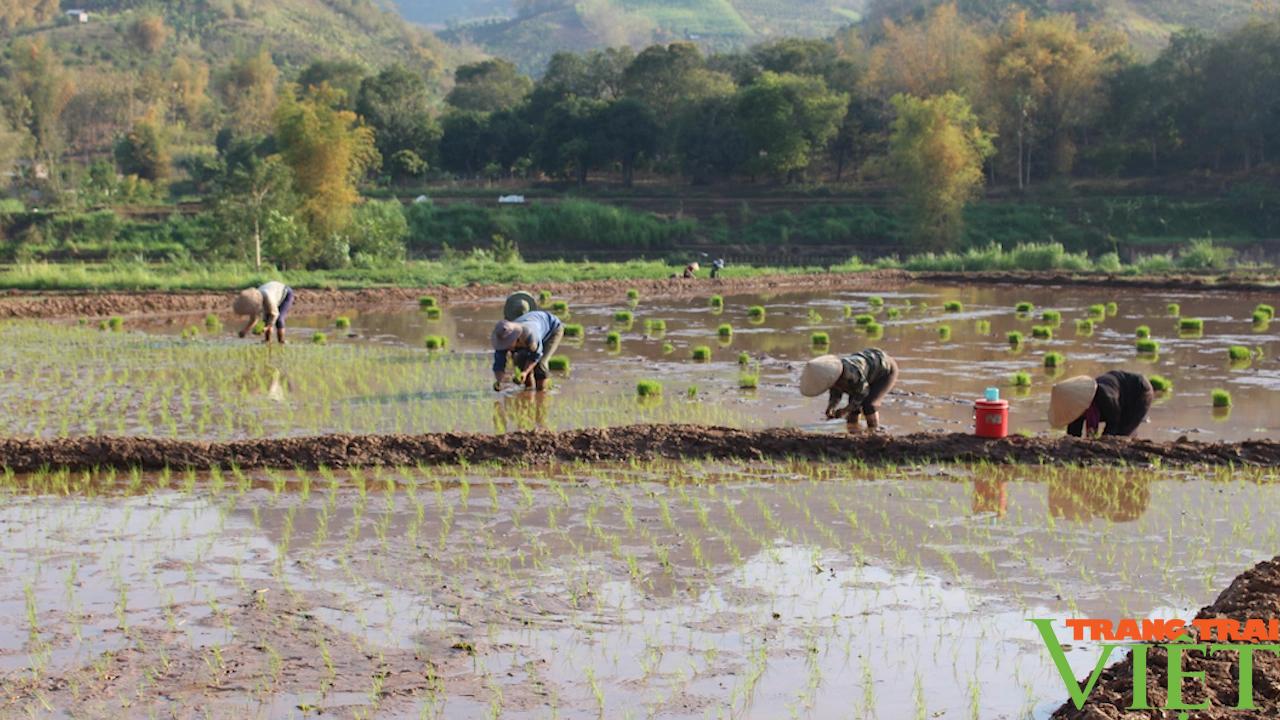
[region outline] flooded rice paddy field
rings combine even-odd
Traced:
[[[4,477],[0,489],[0,717],[777,718],[1044,718],[1064,697],[1063,685],[1027,618],[1189,616],[1242,568],[1274,554],[1280,519],[1266,510],[1280,500],[1274,472],[948,466],[871,470],[848,465],[663,463],[608,466],[407,468],[361,472],[209,473],[57,473]],[[1076,645],[1067,655],[1078,676],[1094,666],[1096,648]]]
[[[792,427],[839,432],[843,423],[821,421],[822,399],[805,400],[794,390],[801,364],[816,353],[809,336],[827,332],[832,352],[849,352],[875,344],[901,360],[903,375],[882,416],[888,431],[965,430],[972,425],[972,403],[987,386],[999,386],[1011,401],[1014,432],[1046,433],[1047,396],[1054,378],[1121,368],[1168,377],[1174,390],[1161,395],[1141,436],[1157,439],[1237,440],[1272,436],[1280,427],[1280,365],[1272,326],[1250,322],[1255,305],[1275,299],[1260,294],[1002,286],[906,286],[893,291],[840,291],[726,296],[722,312],[708,304],[715,286],[708,283],[706,297],[670,300],[655,298],[578,305],[571,299],[567,322],[584,325],[585,338],[565,341],[560,351],[572,364],[545,397],[510,388],[496,394],[490,389],[488,335],[500,312],[497,303],[445,307],[438,319],[409,307],[310,315],[300,306],[290,321],[291,345],[270,350],[234,337],[235,318],[223,317],[223,328],[207,332],[199,318],[127,319],[124,332],[33,323],[0,325],[0,410],[10,434],[49,436],[103,433],[213,439],[343,432],[360,433],[458,431],[499,432],[533,428],[562,429],[650,422],[693,422],[745,427]],[[657,379],[665,386],[662,401],[637,404],[635,386],[640,379]],[[1096,319],[1091,333],[1077,332],[1075,320],[1089,317],[1089,307],[1113,302],[1117,313]],[[1155,357],[1137,354],[1135,333],[1146,325],[1160,348]],[[1203,319],[1203,332],[1188,336],[1166,307],[1177,302],[1183,317]],[[1225,413],[1212,410],[1210,392],[1218,388],[1232,392],[1235,407]],[[750,356],[747,373],[759,373],[756,390],[740,390],[743,352]],[[429,354],[422,345],[428,335],[448,338],[448,352]],[[873,314],[883,334],[868,334],[850,316]],[[1240,364],[1227,358],[1230,345],[1247,347],[1255,356]],[[1035,325],[1053,325],[1053,339],[1032,339]],[[1015,388],[1011,377],[1020,371],[1030,374],[1031,388]],[[1015,330],[1027,336],[1020,349],[1011,349],[1006,336]],[[709,363],[690,359],[697,345],[711,349]],[[1047,353],[1063,355],[1062,367],[1045,370]],[[191,325],[198,327],[197,338],[183,341],[176,334]],[[309,345],[316,331],[327,333],[327,347]],[[1060,324],[1041,320],[1046,309],[1061,313]],[[333,327],[339,314],[352,320],[349,331]],[[748,316],[752,305],[766,309],[763,322]],[[665,322],[665,332],[647,332],[651,319]],[[633,313],[629,324],[613,320],[620,310]],[[1034,312],[1017,314],[1016,303],[1033,303]],[[620,333],[620,346],[606,345],[608,332]],[[732,325],[731,338],[718,338],[720,324]],[[958,313],[944,310],[951,300],[963,304]]]

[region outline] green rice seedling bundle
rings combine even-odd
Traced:
[[[854,321],[856,325],[863,326],[875,322],[875,317],[870,314],[859,314],[854,317]]]
[[[551,312],[560,315],[566,314],[569,310],[569,305],[567,301],[561,300],[557,300],[551,303]]]
[[[706,362],[710,360],[712,356],[712,349],[708,346],[702,345],[700,346],[695,346],[691,352],[691,356],[694,361],[701,362]]]
[[[627,310],[619,310],[614,313],[613,316],[614,321],[620,324],[629,325],[633,322],[634,318],[633,313]]]
[[[1136,343],[1136,349],[1139,354],[1152,355],[1159,353],[1159,343],[1153,339],[1147,338],[1138,339]]]
[[[749,353],[745,351],[741,351],[738,355],[737,361],[740,366],[745,366],[749,365],[751,361],[751,357]]]
[[[675,351],[675,347],[672,343],[668,342],[664,342],[661,349],[664,354],[671,354]]]
[[[753,370],[744,370],[739,373],[738,383],[739,389],[750,390],[757,389],[759,382],[759,372],[757,368]]]
[[[220,332],[223,326],[221,321],[217,315],[211,313],[205,316],[204,321],[204,325],[207,331],[212,333]]]
[[[626,295],[629,301],[636,301],[640,298],[640,294],[638,289],[633,288],[626,290]]]
[[[1173,386],[1172,381],[1163,376],[1157,375],[1153,375],[1148,378],[1153,390],[1164,393],[1172,390]]]
[[[1105,319],[1107,313],[1105,304],[1093,304],[1088,309],[1088,315],[1091,320],[1100,320]]]
[[[621,340],[621,336],[619,332],[615,331],[610,331],[606,336],[605,341],[607,346],[616,347],[620,346]]]
[[[1009,345],[1015,348],[1020,347],[1024,342],[1024,334],[1018,331],[1012,331],[1007,334],[1007,341]]]
[[[568,372],[570,368],[570,359],[566,356],[556,355],[548,359],[548,367],[551,371],[560,372]]]
[[[846,319],[854,316],[855,311],[852,305],[845,305],[843,309],[843,314]]]
[[[718,295],[712,295],[709,300],[710,307],[714,309],[719,309],[723,308],[724,304],[724,300],[722,296]]]
[[[886,314],[887,319],[897,319],[901,316],[901,312],[899,308],[893,307],[887,309]]]
[[[569,338],[583,338],[585,333],[583,325],[579,324],[564,324],[564,337]]]
[[[950,326],[946,325],[942,325],[937,328],[938,338],[942,341],[950,341],[952,332]]]
[[[1061,324],[1061,315],[1060,311],[1054,310],[1045,310],[1041,316],[1041,320],[1048,325],[1055,326]]]
[[[549,291],[544,289],[539,291],[538,295],[538,299],[539,305],[545,306],[550,301],[552,297],[552,293]]]
[[[868,299],[868,304],[872,307],[883,307],[885,303],[884,299],[879,296],[870,296]]]
[[[1032,331],[1032,338],[1048,340],[1053,339],[1053,328],[1046,325],[1039,325],[1037,326],[1033,326]]]
[[[345,316],[340,316],[335,319],[335,328],[339,330],[348,330],[351,326],[351,322],[349,318]]]
[[[1254,310],[1255,319],[1260,314],[1265,315],[1268,321],[1274,319],[1275,315],[1275,311],[1274,307],[1268,304],[1259,303]]]
[[[879,339],[883,337],[884,329],[880,323],[873,322],[862,327],[869,339]]]
[[[1033,312],[1035,307],[1033,303],[1025,301],[1017,303],[1015,307],[1016,314],[1027,315]]]
[[[658,335],[666,332],[667,326],[664,319],[651,319],[645,319],[645,328],[647,333],[651,335]]]
[[[830,341],[828,333],[824,332],[815,332],[810,335],[811,344],[816,347],[829,345]]]
[[[1273,316],[1263,311],[1255,310],[1252,316],[1252,322],[1254,326],[1264,328],[1268,325]]]
[[[816,309],[810,308],[807,313],[807,317],[810,324],[815,324],[823,322],[823,317]]]
[[[327,335],[322,332],[315,332],[312,336],[311,340],[313,344],[318,345],[327,345]]]
[[[432,308],[438,307],[438,302],[436,297],[432,296],[422,296],[419,300],[419,307],[424,310]]]
[[[662,395],[663,391],[663,386],[659,381],[653,380],[640,380],[637,384],[637,395],[642,398],[653,397],[658,397]]]
[[[718,326],[717,331],[717,335],[722,338],[732,337],[733,333],[733,328],[731,324],[723,323]]]
[[[448,345],[448,341],[446,337],[438,335],[429,335],[424,340],[424,347],[430,351],[438,351],[445,350]]]
[[[1199,318],[1184,318],[1179,319],[1179,328],[1180,332],[1194,334],[1203,332],[1203,320]]]
[[[1142,325],[1136,329],[1136,337],[1139,339],[1145,339],[1151,337],[1151,331],[1149,327],[1150,326]]]
[[[1236,363],[1248,361],[1252,360],[1253,354],[1252,350],[1248,347],[1235,345],[1228,348],[1228,354],[1231,362]]]
[[[1167,314],[1171,317],[1180,317],[1181,310],[1179,303],[1169,303],[1166,307]]]
[[[1086,318],[1087,319],[1077,319],[1075,322],[1075,327],[1077,334],[1084,335],[1089,335],[1093,333],[1094,329],[1094,320]]]
[[[1016,387],[1030,387],[1032,383],[1032,378],[1029,373],[1022,371],[1018,371],[1013,374],[1011,378],[1011,384]]]
[[[766,316],[766,311],[764,307],[759,305],[755,305],[748,308],[748,317],[757,321],[763,320]]]
[[[123,329],[124,323],[123,317],[115,316],[109,319],[108,324],[111,331],[118,332]]]
[[[440,307],[430,307],[425,310],[426,317],[431,320],[436,320],[440,319],[442,315],[442,311]]]
[[[1065,356],[1057,352],[1049,352],[1044,357],[1044,368],[1059,368],[1065,366]]]
[[[962,302],[953,300],[944,302],[944,311],[950,313],[956,313],[963,312],[964,307]]]
[[[1106,309],[1106,317],[1114,317],[1118,315],[1118,303],[1113,301],[1106,303],[1105,309]]]
[[[1232,407],[1232,398],[1229,392],[1223,389],[1213,389],[1210,394],[1213,408],[1228,408]]]
[[[991,331],[991,324],[989,320],[977,320],[975,323],[975,333],[981,335],[989,335]]]

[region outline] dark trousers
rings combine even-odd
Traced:
[[[278,310],[278,316],[275,324],[276,330],[283,330],[285,326],[285,319],[294,301],[294,292],[291,288],[287,288],[284,296]]]

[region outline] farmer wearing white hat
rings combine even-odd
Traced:
[[[271,281],[259,287],[243,290],[234,301],[233,310],[236,315],[248,316],[248,321],[239,333],[240,338],[244,338],[260,315],[264,325],[264,341],[270,343],[273,327],[276,331],[279,344],[285,344],[285,319],[294,301],[294,291],[282,282]]]
[[[1055,428],[1067,427],[1067,434],[1078,437],[1097,435],[1101,426],[1105,426],[1101,434],[1111,436],[1131,436],[1146,418],[1154,401],[1154,391],[1149,381],[1142,375],[1124,371],[1112,371],[1095,378],[1080,375],[1063,381],[1053,386],[1049,410],[1049,424]]]
[[[880,349],[872,348],[842,358],[832,355],[825,355],[809,361],[803,369],[800,382],[801,393],[806,397],[816,397],[825,392],[830,394],[825,414],[826,419],[845,418],[850,430],[857,429],[859,414],[866,416],[868,430],[877,430],[879,426],[879,410],[882,400],[896,383],[899,372],[897,361]],[[838,407],[844,395],[849,397],[847,407]]]
[[[515,381],[529,387],[536,381],[536,391],[543,392],[549,372],[548,362],[558,348],[564,333],[564,324],[549,312],[537,310],[524,314],[513,321],[503,320],[495,326],[491,338],[495,354],[493,369],[495,382],[493,386],[495,391],[499,391],[505,378],[509,354],[513,356],[515,368]]]

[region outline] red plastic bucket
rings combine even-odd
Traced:
[[[986,400],[977,400],[975,404],[975,436],[992,439],[1000,439],[1008,436],[1009,422],[1009,403],[1005,400],[990,401]]]

